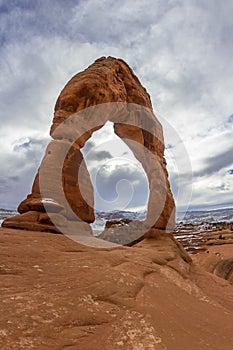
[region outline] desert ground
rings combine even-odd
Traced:
[[[0,349],[5,350],[15,349],[58,350],[108,350],[112,349],[141,350],[233,350],[233,300],[232,275],[233,244],[212,245],[198,254],[190,255],[169,235],[160,235],[156,238],[146,239],[132,247],[120,247],[108,249],[91,248],[77,243],[62,235],[4,228],[0,228],[0,282],[1,286]]]

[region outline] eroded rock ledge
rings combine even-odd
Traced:
[[[1,247],[0,264],[1,311],[0,324],[0,350],[16,349],[57,350],[65,349],[70,350],[110,349],[143,350],[178,350],[182,349],[199,350],[219,349],[232,350],[233,289],[230,283],[205,271],[190,263],[190,257],[166,234],[153,239],[147,239],[132,247],[120,247],[113,249],[93,249],[74,242],[63,235],[0,228],[0,243]]]

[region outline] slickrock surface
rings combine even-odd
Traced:
[[[233,241],[230,243],[226,243],[221,245],[219,244],[209,246],[205,253],[199,254],[192,256],[193,260],[201,267],[205,269],[205,270],[218,276],[229,281],[229,282],[233,284]]]
[[[99,129],[109,120],[114,123],[114,131],[132,150],[135,156],[141,163],[147,173],[150,190],[150,195],[148,203],[147,221],[150,227],[166,230],[173,229],[174,223],[175,206],[169,183],[164,156],[164,144],[162,127],[153,113],[149,95],[131,69],[123,60],[110,57],[102,57],[96,61],[84,71],[77,74],[68,82],[60,94],[56,103],[53,122],[51,129],[51,135],[53,139],[48,146],[38,172],[35,178],[31,193],[18,207],[19,215],[4,221],[3,226],[31,230],[58,232],[67,226],[67,221],[77,220],[77,217],[85,222],[90,223],[94,221],[94,200],[93,189],[84,159],[80,150],[91,136],[93,132]],[[45,179],[46,195],[41,189],[41,177]],[[58,174],[60,169],[59,164],[63,166],[60,180]],[[56,228],[52,225],[56,219]],[[62,196],[63,191],[65,195],[65,202]],[[45,208],[51,215],[46,215]],[[87,111],[80,115],[80,111]]]
[[[147,239],[132,247],[121,247],[113,249],[96,249],[83,246],[62,235],[0,228],[0,282],[1,286],[0,323],[0,350],[25,350],[29,349],[42,350],[121,350],[182,350],[232,350],[233,338],[233,288],[229,282],[198,267],[170,236],[158,234],[157,238]]]
[[[205,230],[200,231],[195,229],[195,227],[191,229],[185,229],[175,232],[174,235],[177,240],[181,242],[184,247],[189,253],[194,254],[200,251],[204,251],[208,250],[210,246],[222,245],[229,244],[233,244],[233,233],[232,229],[227,228],[220,231],[218,229],[205,231]]]

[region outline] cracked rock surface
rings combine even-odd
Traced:
[[[232,323],[233,319],[233,293],[232,286],[229,282],[202,269],[192,262],[189,256],[170,235],[160,235],[156,238],[146,239],[132,247],[122,247],[107,249],[90,248],[74,242],[63,235],[0,228],[0,244],[1,248],[0,259],[0,349],[5,350],[13,349],[60,350],[87,350],[96,349],[107,350],[111,349],[142,350],[167,349],[171,350],[190,349],[232,350],[233,340]]]

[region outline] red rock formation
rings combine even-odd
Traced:
[[[98,250],[74,242],[61,235],[0,228],[1,253],[0,258],[0,288],[1,292],[0,315],[0,350],[7,350],[78,350],[184,350],[232,350],[233,338],[232,328],[233,320],[233,288],[229,282],[199,268],[198,264],[192,263],[189,255],[180,250],[179,246],[165,233],[157,239],[147,239],[132,247],[119,247],[118,249]],[[220,253],[224,260],[233,256],[233,244],[211,247]],[[201,260],[203,265],[210,254],[193,255]],[[223,254],[228,246],[228,255]]]
[[[150,195],[146,222],[147,226],[164,230],[173,228],[174,222],[174,201],[170,189],[164,156],[164,146],[162,128],[153,113],[149,95],[131,69],[123,60],[110,57],[102,57],[96,61],[84,71],[76,75],[69,81],[61,92],[56,103],[51,133],[53,139],[48,146],[33,185],[31,194],[19,205],[18,210],[21,215],[5,220],[2,226],[33,230],[57,232],[61,230],[52,225],[50,212],[59,221],[64,229],[67,222],[80,220],[89,223],[94,221],[93,196],[93,189],[87,169],[80,150],[95,130],[99,129],[109,120],[114,123],[114,131],[132,150],[136,158],[141,162],[148,176],[150,191]],[[62,163],[62,170],[61,179],[57,174]],[[61,193],[65,193],[65,201],[62,197]],[[49,218],[47,218],[45,211],[49,212]],[[46,187],[46,191],[42,192],[42,188]],[[77,177],[78,171],[81,176]]]

